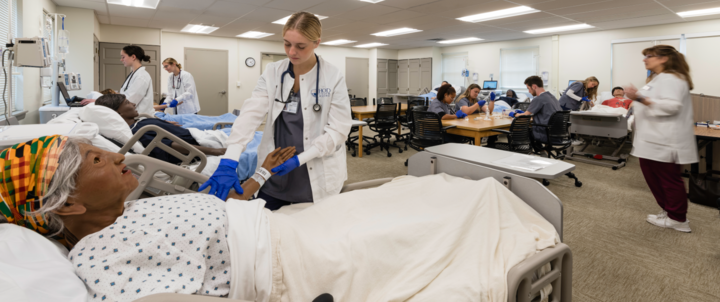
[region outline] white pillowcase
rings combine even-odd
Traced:
[[[82,121],[79,116],[82,111],[83,111],[84,107],[73,107],[75,108],[71,108],[66,112],[47,122],[47,124],[61,124],[74,123],[78,123],[82,122]]]
[[[0,259],[0,291],[3,295],[3,301],[29,301],[56,301],[83,302],[87,300],[88,296],[85,285],[76,275],[70,261],[66,259],[67,251],[64,247],[58,247],[50,240],[26,228],[7,223],[0,225],[0,255],[4,255]]]
[[[128,125],[117,112],[105,106],[89,105],[84,107],[79,118],[86,122],[91,122],[98,125],[100,133],[104,136],[124,144],[128,142],[132,138],[133,134]],[[140,142],[136,142],[132,148],[135,153],[140,153],[144,151],[144,148]]]

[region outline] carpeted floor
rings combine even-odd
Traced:
[[[616,170],[605,167],[572,161],[577,167],[574,172],[584,184],[581,188],[574,187],[572,180],[565,177],[550,181],[549,189],[560,198],[564,206],[564,225],[565,243],[571,247],[573,254],[573,301],[720,301],[720,217],[718,210],[690,203],[688,215],[693,232],[688,234],[653,226],[645,221],[646,214],[655,214],[660,211],[640,171],[638,159],[631,156],[626,167]],[[392,158],[376,148],[362,158],[348,156],[348,183],[407,174],[404,161],[417,152],[411,149],[399,154],[397,148],[391,150]]]

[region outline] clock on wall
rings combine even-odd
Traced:
[[[251,67],[253,67],[255,64],[256,63],[254,58],[250,57],[248,57],[245,61],[246,66]]]

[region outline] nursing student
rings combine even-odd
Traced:
[[[283,28],[284,47],[288,58],[278,62],[270,63],[260,78],[249,99],[245,100],[241,113],[236,120],[227,142],[229,146],[218,168],[211,178],[201,186],[200,190],[210,187],[210,193],[225,199],[231,189],[242,195],[242,189],[236,172],[237,160],[253,137],[256,130],[267,116],[264,135],[258,148],[258,163],[264,162],[266,156],[276,148],[295,147],[296,155],[272,170],[272,178],[267,170],[257,169],[262,176],[257,181],[262,184],[258,196],[266,201],[265,207],[272,210],[294,203],[315,202],[339,193],[347,177],[346,154],[344,145],[352,123],[347,87],[343,74],[338,68],[314,53],[321,41],[321,22],[315,15],[305,12],[292,14]]]
[[[634,101],[635,127],[632,155],[639,158],[640,167],[647,183],[661,209],[660,213],[647,216],[646,221],[656,226],[687,233],[691,232],[689,221],[686,216],[688,205],[686,190],[682,175],[682,165],[698,163],[698,152],[694,133],[693,107],[690,91],[694,87],[686,57],[670,45],[657,45],[643,50],[645,69],[652,71],[645,86],[639,89],[631,85],[625,88],[626,96]]]
[[[524,113],[517,114],[514,116],[533,115],[533,124],[547,125],[552,115],[556,112],[562,110],[557,100],[553,94],[545,90],[543,80],[538,76],[529,76],[524,82],[530,94],[534,97],[528,108]],[[547,143],[548,139],[546,133],[546,127],[534,126],[531,133],[536,143],[533,147],[538,151],[541,147],[541,143]]]
[[[582,102],[587,102],[587,106],[591,107],[595,105],[591,102],[597,99],[597,94],[599,83],[599,81],[596,77],[592,76],[582,81],[576,81],[569,86],[559,100],[560,106],[563,110],[579,111],[584,103]]]
[[[175,108],[175,114],[197,114],[200,110],[199,97],[198,97],[196,85],[193,76],[188,72],[182,70],[182,65],[173,58],[167,58],[162,63],[163,67],[170,75],[168,78],[168,98],[171,101],[166,101],[166,105],[170,108]]]
[[[152,78],[142,65],[142,62],[150,62],[150,56],[146,55],[144,51],[140,46],[130,45],[124,47],[121,51],[120,56],[120,60],[125,67],[130,67],[132,71],[126,78],[123,84],[117,93],[124,94],[129,101],[136,105],[137,111],[142,114],[154,115],[154,110]],[[84,105],[96,101],[93,99],[86,99],[81,102]]]

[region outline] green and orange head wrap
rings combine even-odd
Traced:
[[[3,198],[0,202],[0,213],[11,223],[26,227],[46,236],[49,232],[48,224],[45,215],[35,213],[45,204],[44,198],[48,192],[51,181],[58,168],[60,155],[69,137],[58,135],[39,137],[28,142],[15,145],[0,152],[0,194]]]

